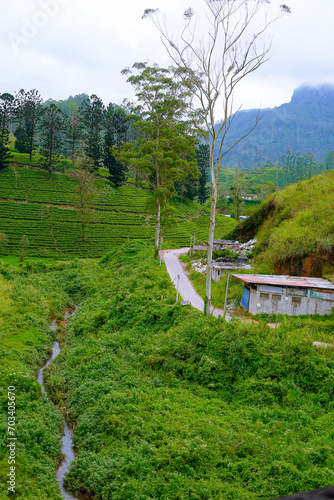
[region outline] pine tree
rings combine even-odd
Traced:
[[[10,160],[11,156],[10,150],[8,145],[9,143],[9,127],[10,121],[12,114],[14,97],[11,94],[5,93],[0,95],[0,170],[4,169],[7,165]]]
[[[68,120],[65,114],[56,104],[52,103],[51,105],[44,106],[42,112],[39,125],[40,129],[42,150],[44,159],[43,160],[43,165],[49,168],[50,180],[52,176],[53,166],[59,159],[60,153],[64,150],[65,144],[65,132],[68,125]]]
[[[93,161],[93,170],[97,170],[101,163],[103,155],[103,145],[102,138],[104,123],[104,106],[102,100],[94,94],[90,96],[89,100],[83,102],[80,108],[80,116],[84,129],[84,137],[86,157]]]
[[[22,89],[14,95],[13,115],[13,121],[16,126],[14,133],[16,139],[15,144],[15,149],[20,153],[29,153],[29,144],[28,137],[25,125],[25,107],[27,100],[26,92]]]
[[[32,154],[35,148],[35,138],[39,119],[41,115],[42,109],[42,98],[36,89],[32,89],[26,93],[26,101],[24,107],[24,127],[27,135],[28,147],[28,152],[30,156],[30,161],[32,158]]]
[[[110,103],[107,108],[105,114],[104,157],[104,166],[109,169],[110,179],[114,184],[116,188],[125,182],[126,176],[128,169],[123,162],[116,158],[115,153],[117,153],[126,139],[127,125],[124,111],[116,107]]]

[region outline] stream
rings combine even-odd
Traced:
[[[69,427],[65,419],[64,421],[64,433],[62,439],[62,452],[65,456],[65,458],[58,468],[57,471],[57,478],[62,496],[66,500],[86,500],[90,497],[80,495],[75,497],[69,492],[64,489],[64,478],[69,469],[71,462],[76,459],[74,451],[72,439],[73,431]],[[46,399],[48,398],[45,388],[43,374],[43,370],[58,356],[61,351],[58,341],[53,342],[52,354],[46,363],[40,370],[37,377],[37,381],[41,384],[42,391]],[[75,314],[76,308],[65,311],[64,321],[66,321]],[[50,324],[50,330],[57,331],[57,324],[54,319]]]

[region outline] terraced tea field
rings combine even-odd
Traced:
[[[93,219],[87,230],[88,237],[86,242],[82,242],[81,222],[73,204],[77,182],[65,174],[55,173],[50,181],[47,172],[33,168],[16,166],[8,168],[0,174],[0,232],[7,234],[8,242],[5,254],[20,255],[20,241],[25,234],[29,241],[29,246],[26,250],[26,256],[42,256],[62,259],[78,257],[99,257],[112,248],[129,239],[139,239],[153,244],[154,236],[154,218],[147,207],[152,195],[150,191],[127,184],[115,190],[105,179],[96,178],[97,195],[93,207]],[[164,247],[177,247],[189,245],[191,233],[196,232],[196,243],[206,242],[208,232],[209,216],[206,209],[193,202],[188,203],[176,201],[175,206],[178,215],[175,223],[165,230]],[[235,221],[217,213],[216,237],[222,237],[234,228]]]

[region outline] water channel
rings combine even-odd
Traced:
[[[64,433],[62,439],[62,452],[65,458],[58,468],[57,471],[57,478],[62,496],[66,500],[88,500],[90,497],[80,495],[74,497],[71,493],[64,489],[64,478],[69,469],[71,462],[76,459],[73,447],[72,437],[73,431],[69,427],[65,419],[64,421]],[[53,342],[52,354],[45,365],[40,370],[37,377],[37,381],[41,384],[41,387],[46,399],[48,398],[45,388],[43,374],[43,370],[58,356],[61,351],[58,341]],[[65,311],[64,322],[67,322],[71,316],[75,315],[76,308]],[[50,325],[50,330],[56,331],[58,326],[56,321],[54,319]]]

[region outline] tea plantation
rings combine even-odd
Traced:
[[[108,251],[128,240],[138,239],[151,244],[154,238],[154,218],[148,207],[153,194],[147,189],[138,188],[131,184],[126,184],[116,189],[105,179],[97,177],[95,181],[97,193],[92,207],[93,217],[87,231],[88,235],[87,241],[83,243],[81,224],[78,214],[73,205],[76,189],[76,181],[63,173],[54,173],[51,180],[47,172],[34,168],[16,165],[8,168],[0,174],[0,232],[5,233],[9,241],[2,253],[20,255],[20,241],[24,235],[29,239],[29,245],[25,252],[26,256],[35,257],[39,256],[60,259],[70,259],[76,257],[100,257]],[[178,247],[190,245],[190,235],[196,231],[196,243],[206,242],[208,234],[209,218],[208,209],[194,202],[182,202],[177,199],[174,203],[177,215],[172,224],[165,228],[164,247]],[[221,238],[235,227],[236,222],[217,213],[216,237]]]

